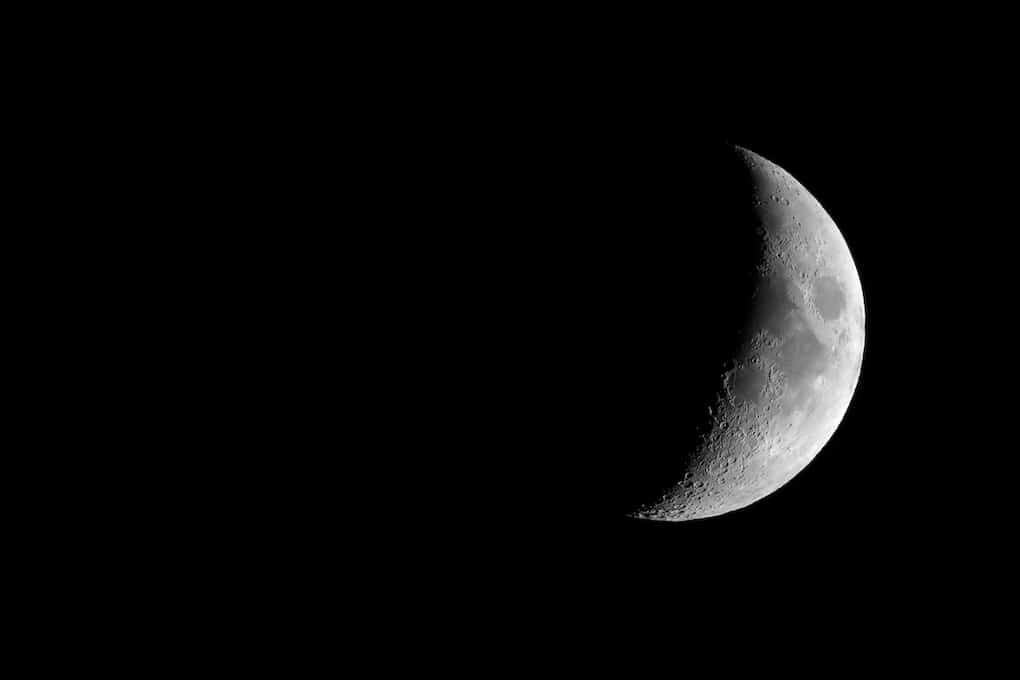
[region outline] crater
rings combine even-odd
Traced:
[[[731,379],[731,391],[738,404],[743,402],[761,406],[767,382],[767,377],[761,370],[753,366],[745,366],[736,370]]]

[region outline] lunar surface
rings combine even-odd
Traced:
[[[747,219],[733,238],[750,240],[754,246],[753,270],[748,273],[750,302],[740,313],[738,350],[718,369],[715,395],[705,395],[704,416],[692,451],[676,453],[686,462],[672,471],[679,477],[657,499],[643,504],[632,516],[655,520],[678,521],[712,517],[742,508],[779,489],[812,461],[834,434],[848,408],[861,371],[865,334],[865,308],[860,280],[847,245],[832,218],[796,179],[776,165],[747,149],[731,149],[747,178]]]

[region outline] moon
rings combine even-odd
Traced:
[[[749,282],[744,304],[725,305],[725,313],[735,315],[735,351],[719,366],[709,364],[714,376],[714,394],[694,395],[704,412],[691,448],[676,455],[684,463],[672,471],[678,476],[656,499],[640,505],[630,516],[649,520],[682,521],[713,517],[746,507],[779,489],[808,465],[830,440],[848,409],[861,372],[865,338],[865,307],[861,282],[849,248],[833,219],[807,190],[783,168],[746,149],[735,147],[728,149],[729,161],[741,174],[742,219],[709,226],[727,240],[746,247],[754,256],[742,262],[738,278]]]

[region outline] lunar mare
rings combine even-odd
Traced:
[[[656,500],[632,514],[638,518],[678,521],[710,517],[743,508],[780,488],[808,465],[833,435],[846,412],[860,376],[865,334],[865,306],[858,273],[844,238],[819,202],[789,173],[755,153],[737,147],[736,152],[753,179],[752,204],[761,251],[750,318],[744,327],[742,348],[720,378],[719,389],[708,409],[711,417],[681,478]]]

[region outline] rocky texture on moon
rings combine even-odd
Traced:
[[[860,374],[864,347],[865,315],[862,287],[848,248],[832,218],[796,179],[779,167],[748,150],[734,150],[748,172],[752,187],[751,204],[757,257],[750,310],[740,332],[740,348],[719,376],[718,388],[692,454],[688,452],[681,479],[632,515],[640,518],[677,521],[711,517],[744,507],[780,488],[807,465],[833,435],[848,408]]]

